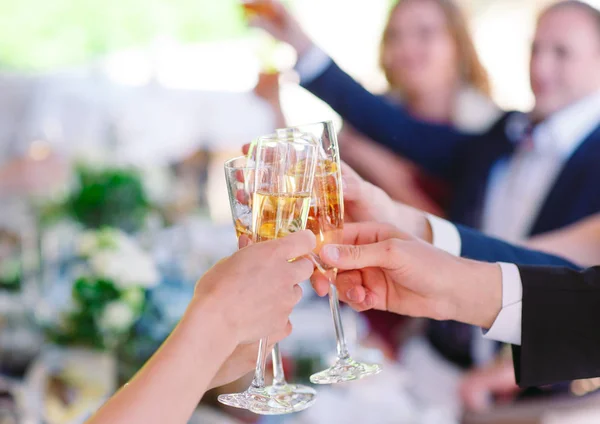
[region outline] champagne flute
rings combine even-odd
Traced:
[[[253,171],[254,187],[248,187],[246,179],[243,188],[253,195],[247,198],[249,205],[231,208],[235,216],[237,210],[245,220],[236,220],[236,231],[240,234],[244,232],[243,224],[248,222],[248,209],[252,210],[251,215],[252,238],[255,243],[282,237],[292,232],[305,229],[310,206],[310,198],[316,164],[316,144],[296,136],[281,138],[269,136],[259,138],[256,148],[256,157]],[[265,387],[265,369],[268,339],[260,340],[255,375],[251,385],[244,393],[221,395],[217,400],[227,405],[250,410],[255,413],[265,415],[286,414],[307,408],[314,402],[315,394],[313,390],[293,392],[285,390],[277,384],[269,388]],[[230,197],[233,205],[246,197],[237,190],[234,195],[230,189]],[[233,178],[239,178],[239,173]]]
[[[332,121],[326,121],[317,123],[277,130],[277,135],[284,137],[311,136],[318,146],[318,161],[314,181],[311,206],[307,226],[317,237],[318,244],[315,253],[319,252],[322,246],[326,244],[339,244],[343,242],[343,224],[344,210],[339,149],[335,130]],[[310,377],[311,382],[315,384],[331,384],[360,379],[381,372],[381,366],[377,364],[369,364],[356,361],[351,356],[348,350],[341,319],[339,299],[335,281],[337,274],[337,269],[323,265],[325,272],[319,268],[322,273],[328,277],[330,283],[329,294],[330,306],[335,330],[337,350],[337,361],[329,368],[315,374]]]
[[[252,236],[252,215],[251,202],[254,191],[254,175],[255,169],[251,161],[244,156],[229,160],[225,164],[225,173],[230,203],[236,234],[238,238],[243,235]],[[316,392],[313,388],[303,385],[286,383],[281,356],[277,342],[272,350],[274,378],[273,385],[266,388],[269,393],[282,397],[284,401],[290,404],[294,412],[298,412],[312,406],[316,398]],[[243,394],[229,395],[237,398],[239,404]]]

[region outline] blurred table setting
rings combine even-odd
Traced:
[[[101,66],[93,65],[85,68],[33,76],[0,74],[2,130],[0,134],[0,389],[0,423],[81,423],[143,364],[173,329],[191,298],[196,280],[219,259],[232,253],[236,247],[222,172],[223,158],[236,155],[243,143],[273,127],[271,108],[252,93],[172,89],[155,82],[137,88],[112,82]]]

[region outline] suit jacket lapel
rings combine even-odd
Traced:
[[[462,168],[464,173],[454,194],[454,203],[449,212],[449,218],[458,223],[475,228],[481,228],[485,198],[488,190],[490,174],[493,168],[500,160],[507,159],[514,153],[517,142],[511,132],[512,116],[519,112],[507,112],[488,132],[475,140],[464,155],[466,160]]]
[[[600,124],[586,139],[572,155],[564,166],[550,192],[546,198],[529,234],[533,235],[553,230],[562,227],[586,216],[586,210],[576,214],[572,213],[574,205],[571,199],[580,195],[578,188],[584,187],[590,183],[587,178],[590,168],[589,161],[595,161],[600,168]]]

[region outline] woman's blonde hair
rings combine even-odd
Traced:
[[[448,25],[448,29],[457,47],[459,72],[463,81],[489,97],[491,94],[490,84],[488,74],[481,62],[477,53],[471,36],[466,17],[456,3],[451,0],[398,0],[391,10],[383,35],[380,48],[380,65],[392,90],[402,92],[404,88],[399,86],[394,80],[391,74],[391,70],[387,69],[383,59],[392,17],[396,9],[408,1],[427,1],[435,3],[440,7],[444,14]]]

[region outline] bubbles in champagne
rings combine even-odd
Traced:
[[[256,230],[255,241],[259,242],[282,237],[290,233],[302,230],[306,227],[306,222],[308,215],[310,203],[310,193],[278,194],[258,192],[254,194],[253,205],[253,228]]]
[[[313,198],[313,203],[310,209],[307,226],[317,237],[318,244],[316,251],[317,253],[324,244],[342,242],[343,217],[343,210],[341,206],[341,187],[340,174],[336,163],[330,160],[320,161],[317,167],[314,181]]]

